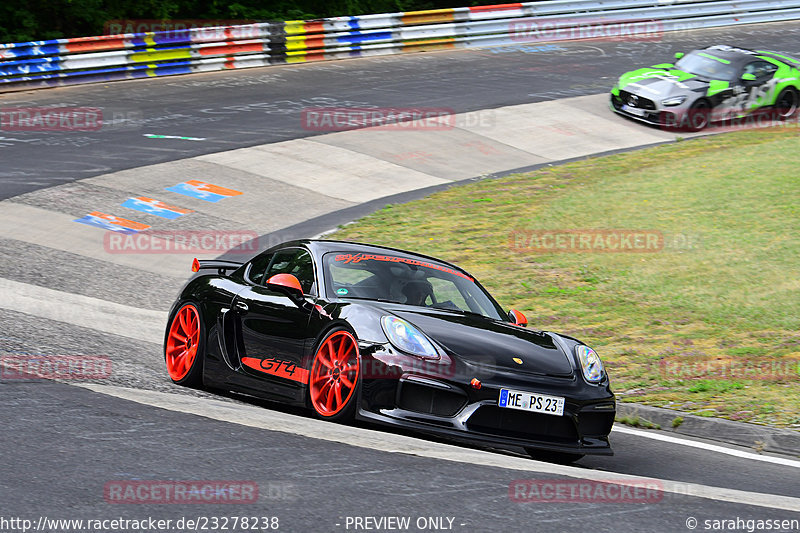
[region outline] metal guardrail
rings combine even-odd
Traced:
[[[0,92],[55,86],[255,67],[268,65],[380,55],[448,48],[465,48],[602,37],[611,38],[652,38],[661,32],[800,19],[800,0],[551,0],[547,1],[331,18],[307,21],[272,22],[210,28],[99,36],[6,44],[0,44]]]

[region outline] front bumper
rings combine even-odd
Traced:
[[[688,102],[675,106],[664,106],[656,100],[620,90],[616,93],[612,92],[610,96],[610,108],[616,113],[638,121],[666,128],[680,128],[686,120],[690,106]],[[630,96],[635,96],[635,104],[631,105]]]
[[[613,455],[608,438],[615,416],[615,398],[607,385],[590,385],[577,378],[572,379],[525,375],[496,369],[492,375],[481,376],[479,370],[462,363],[456,372],[445,375],[420,374],[417,368],[396,369],[397,379],[363,379],[357,418],[435,435],[488,444],[516,446],[580,454]],[[558,416],[498,407],[498,398],[503,388],[565,397],[564,415]],[[474,389],[469,382],[476,375],[481,381],[481,389]]]

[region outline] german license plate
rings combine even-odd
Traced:
[[[638,116],[645,116],[646,113],[645,110],[628,106],[629,105],[622,105],[622,110],[628,113]]]
[[[501,389],[498,403],[498,407],[515,409],[557,416],[563,416],[565,398],[534,393],[510,390],[508,389]]]

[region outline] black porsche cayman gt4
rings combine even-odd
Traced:
[[[604,366],[594,350],[572,337],[526,327],[527,319],[517,310],[506,312],[478,282],[461,268],[428,256],[385,247],[336,241],[302,240],[279,244],[243,263],[219,260],[194,260],[192,269],[199,273],[186,284],[170,311],[164,344],[168,376],[177,384],[228,390],[310,408],[320,418],[342,421],[358,419],[492,445],[521,446],[534,456],[570,461],[588,454],[612,455],[608,438],[615,416],[615,401]]]

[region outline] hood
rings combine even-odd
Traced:
[[[569,358],[554,342],[548,334],[518,327],[510,324],[481,317],[443,310],[412,310],[405,307],[386,309],[411,323],[452,354],[466,362],[482,366],[497,367],[513,371],[564,377],[573,375],[573,368]],[[522,364],[513,361],[514,358],[520,359]]]
[[[680,70],[672,68],[672,65],[660,65],[627,72],[621,76],[618,83],[620,89],[654,100],[658,100],[678,95],[696,92],[706,92],[712,80],[699,78],[693,74]]]

